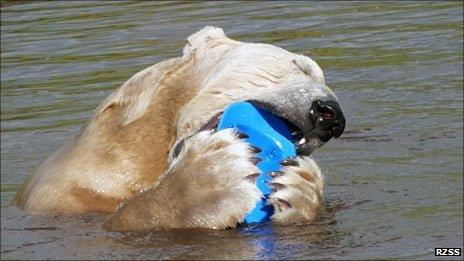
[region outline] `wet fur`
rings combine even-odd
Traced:
[[[281,223],[297,222],[299,223],[313,221],[324,212],[323,203],[323,196],[324,180],[320,170],[314,160],[310,157],[298,157],[296,166],[286,166],[282,168],[282,173],[274,178],[269,184],[276,189],[270,196],[269,202],[274,206],[275,212],[272,219]]]
[[[16,206],[33,213],[47,213],[56,212],[78,214],[93,212],[115,212],[106,227],[115,230],[135,230],[156,227],[199,227],[220,228],[235,226],[259,199],[259,192],[246,177],[257,172],[256,167],[248,161],[250,153],[245,144],[230,133],[197,132],[210,118],[235,101],[264,97],[269,94],[279,98],[279,91],[325,83],[322,71],[311,58],[291,53],[271,45],[243,43],[229,39],[220,28],[207,27],[189,37],[183,57],[161,62],[136,74],[101,103],[81,131],[47,159],[24,183],[13,201]],[[302,159],[301,168],[285,168],[286,176],[275,179],[287,187],[273,194],[271,203],[280,209],[274,216],[275,221],[312,221],[322,206],[322,180],[319,169],[310,159]],[[177,158],[169,160],[169,153],[175,143],[190,136]],[[282,204],[288,205],[286,210],[278,206]]]
[[[259,170],[251,160],[254,155],[249,145],[239,138],[232,130],[228,129],[213,133],[209,131],[203,131],[187,139],[179,156],[172,161],[172,165],[156,186],[136,196],[122,205],[110,218],[105,225],[106,229],[114,231],[122,231],[145,230],[153,228],[181,228],[196,227],[220,229],[234,227],[242,221],[247,213],[251,211],[262,195],[255,183]],[[323,187],[323,178],[319,169],[313,160],[309,157],[302,157],[297,160],[297,165],[284,167],[283,172],[271,180],[271,185],[277,189],[271,194],[268,204],[274,204],[275,214],[271,217],[275,221],[283,223],[296,222],[309,222],[315,220],[323,209],[322,191]]]
[[[156,227],[171,228],[199,227],[208,228],[218,228],[235,227],[238,222],[242,221],[246,213],[250,211],[261,198],[261,194],[254,182],[249,176],[259,172],[258,168],[249,160],[253,155],[247,144],[241,140],[229,129],[212,134],[210,131],[204,131],[188,139],[182,152],[156,186],[138,195],[124,204],[109,220],[106,225],[106,229],[119,231],[142,230]]]

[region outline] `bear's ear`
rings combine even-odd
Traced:
[[[184,47],[183,54],[186,55],[195,49],[196,49],[204,45],[215,41],[219,39],[228,39],[222,28],[220,28],[212,26],[206,26],[204,28],[188,37],[188,41],[189,43]]]

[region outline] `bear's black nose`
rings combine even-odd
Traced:
[[[318,132],[318,136],[320,140],[326,142],[333,137],[337,138],[341,136],[345,128],[346,122],[345,118],[339,104],[335,101],[326,101],[318,100],[313,102],[310,113],[310,119],[313,124]]]

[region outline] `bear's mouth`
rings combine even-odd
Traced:
[[[310,150],[307,149],[308,146],[314,147],[310,144],[315,143],[305,138],[303,130],[289,120],[285,118],[281,117],[289,129],[291,133],[292,138],[291,142],[294,144],[298,155],[306,155],[304,156],[310,155],[314,148]],[[201,127],[199,131],[209,130],[216,131],[220,120],[223,113],[223,111],[220,111],[213,116],[210,120]],[[318,144],[317,147],[321,145]]]
[[[300,146],[306,143],[306,139],[304,136],[303,130],[294,124],[289,120],[281,117],[286,124],[290,131],[291,132],[292,140],[293,143],[297,149],[297,152]]]

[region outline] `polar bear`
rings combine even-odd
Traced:
[[[274,189],[267,202],[276,208],[272,218],[276,222],[312,222],[322,210],[323,177],[319,168],[310,156],[312,151],[334,137],[340,137],[345,127],[345,120],[338,99],[325,84],[324,75],[318,64],[308,57],[292,53],[273,45],[235,41],[227,37],[221,28],[208,26],[190,36],[183,52],[183,56],[158,63],[137,73],[105,99],[95,110],[86,125],[73,137],[39,166],[36,172],[25,181],[12,202],[29,213],[57,213],[80,214],[95,212],[109,212],[111,216],[105,226],[109,230],[126,231],[156,228],[179,228],[198,227],[219,229],[236,226],[261,198],[261,194],[254,183],[259,173],[254,155],[259,149],[244,142],[245,135],[232,129],[216,131],[217,123],[225,106],[238,101],[247,101],[283,117],[293,131],[299,156],[282,161],[282,171],[272,172],[270,186]]]

